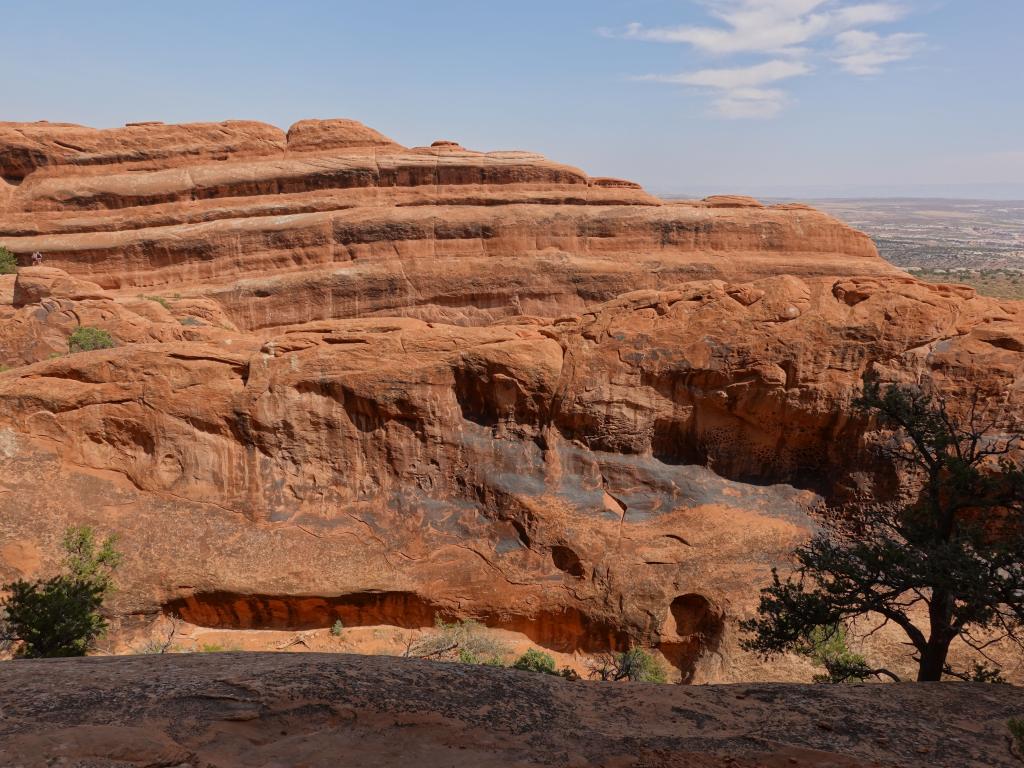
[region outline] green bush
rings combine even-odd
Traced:
[[[874,670],[868,665],[864,656],[850,651],[846,644],[846,633],[844,627],[837,625],[831,626],[817,626],[810,633],[806,642],[796,647],[796,651],[825,668],[826,673],[813,676],[814,682],[825,683],[840,683],[852,680],[863,681],[874,674]]]
[[[952,676],[964,680],[971,682],[978,682],[992,684],[1006,684],[1007,681],[998,667],[991,667],[986,663],[980,663],[975,660],[971,669],[961,674],[952,674]],[[947,668],[946,673],[954,673],[953,670]]]
[[[17,259],[15,255],[5,247],[0,246],[0,274],[15,274],[17,271]]]
[[[638,682],[665,683],[667,678],[664,668],[651,654],[639,647],[623,653],[620,664],[623,669],[627,671],[627,676],[631,681]]]
[[[618,653],[606,653],[590,661],[590,677],[606,681],[616,681],[627,680],[633,682],[667,683],[667,677],[664,667],[654,656],[639,647]]]
[[[105,631],[107,624],[101,613],[102,603],[113,588],[112,576],[121,559],[114,547],[115,540],[112,536],[99,543],[91,527],[69,528],[63,542],[65,556],[60,574],[49,579],[32,582],[21,580],[2,586],[9,596],[0,604],[4,614],[0,636],[17,645],[16,655],[25,658],[47,658],[85,655],[93,641]]]
[[[503,665],[503,659],[508,651],[504,644],[488,636],[483,625],[476,621],[470,619],[448,623],[439,618],[435,621],[435,632],[411,643],[405,655],[420,658],[433,658],[472,664]]]
[[[556,670],[556,663],[554,659],[550,654],[531,648],[524,653],[513,663],[513,667],[517,669],[541,673],[554,675],[558,674]]]
[[[112,348],[116,345],[108,331],[82,325],[69,337],[69,351],[72,353]]]
[[[456,660],[460,663],[474,665],[480,665],[496,667],[505,667],[506,665],[503,659],[498,655],[493,655],[489,657],[484,657],[473,651],[462,648],[457,653]]]
[[[1010,718],[1007,723],[1014,745],[1019,757],[1024,760],[1024,717],[1019,718]]]
[[[341,619],[337,619],[331,627],[330,631],[332,636],[338,637],[342,634],[344,627],[343,623]]]
[[[170,305],[168,301],[164,298],[160,296],[143,296],[144,299],[160,304],[164,309],[170,310]]]

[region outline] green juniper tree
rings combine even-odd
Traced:
[[[881,454],[899,470],[904,482],[898,502],[857,504],[816,512],[821,531],[794,552],[797,572],[784,580],[773,570],[773,583],[762,591],[758,616],[741,624],[749,636],[742,645],[766,657],[807,646],[822,627],[839,628],[850,621],[871,616],[900,627],[915,651],[918,681],[938,681],[945,674],[968,679],[982,679],[975,673],[955,672],[946,661],[951,642],[958,637],[981,654],[992,644],[1006,639],[1024,648],[1024,471],[1020,462],[1021,436],[998,433],[993,419],[984,422],[976,395],[966,415],[957,418],[945,402],[921,390],[892,386],[884,388],[869,378],[855,407],[875,416]],[[857,676],[889,673],[862,665]]]
[[[0,275],[5,274],[13,274],[17,273],[17,256],[4,246],[0,246]]]
[[[121,558],[115,547],[114,536],[98,541],[94,530],[88,527],[72,527],[66,532],[63,542],[65,556],[61,573],[51,578],[32,582],[21,580],[2,586],[8,595],[0,604],[0,639],[16,646],[16,655],[26,658],[43,658],[85,655],[93,641],[105,631],[107,624],[101,612],[103,602],[113,588],[112,576]]]

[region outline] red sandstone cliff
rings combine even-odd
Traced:
[[[0,314],[0,386],[0,577],[34,573],[51,561],[64,525],[82,521],[121,533],[128,556],[116,607],[123,616],[175,612],[198,624],[244,627],[327,627],[337,616],[350,624],[430,625],[436,615],[476,617],[560,650],[595,650],[638,641],[656,645],[687,679],[720,676],[731,616],[749,609],[764,574],[808,531],[803,509],[820,493],[840,497],[870,483],[849,403],[865,370],[899,381],[929,380],[952,394],[979,384],[1011,423],[1021,414],[1024,331],[1020,305],[976,297],[971,289],[921,284],[880,260],[868,237],[802,205],[767,207],[741,197],[668,204],[623,181],[599,179],[526,153],[476,153],[448,143],[409,150],[352,121],[306,121],[287,132],[256,123],[181,126],[143,125],[108,131],[52,124],[0,124],[0,243],[21,254],[44,251],[45,266],[22,269]],[[119,344],[112,350],[66,355],[68,335],[81,324],[108,329]]]

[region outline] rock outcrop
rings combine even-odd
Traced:
[[[0,240],[17,253],[44,252],[47,264],[115,290],[214,296],[239,327],[254,328],[342,317],[396,315],[473,325],[523,314],[553,315],[582,310],[628,291],[696,278],[753,279],[783,272],[801,275],[894,274],[867,237],[810,208],[766,207],[743,197],[690,202],[662,202],[628,181],[590,178],[580,170],[522,152],[475,153],[449,141],[410,150],[353,121],[302,121],[285,133],[269,126],[245,122],[172,126],[146,124],[106,131],[54,124],[0,124],[0,176],[13,184],[0,199]]]
[[[1011,748],[1005,721],[1020,714],[1020,691],[1012,686],[975,684],[856,686],[739,685],[691,687],[570,682],[528,672],[363,656],[221,653],[17,662],[0,666],[0,764],[44,768],[54,765],[99,766],[192,766],[270,768],[278,766],[399,765],[413,759],[424,768],[499,768],[534,765],[684,768],[968,768],[1013,768],[1020,765]]]
[[[297,629],[332,625],[430,626],[437,617],[473,617],[563,652],[591,652],[641,643],[657,647],[686,680],[720,679],[728,674],[732,618],[750,609],[768,570],[810,532],[805,508],[819,498],[840,499],[886,481],[860,443],[865,425],[848,407],[865,371],[892,381],[928,381],[953,396],[979,388],[1007,425],[1019,424],[1024,387],[1024,322],[1021,305],[977,297],[969,288],[921,284],[881,261],[868,238],[802,205],[766,207],[745,197],[667,204],[625,181],[598,179],[527,153],[475,153],[448,141],[410,150],[353,121],[306,121],[287,132],[252,123],[184,126],[140,125],[108,132],[48,124],[0,125],[0,174],[11,187],[0,199],[0,242],[21,254],[44,251],[44,267],[22,267],[1,318],[0,437],[0,577],[37,574],[52,566],[64,526],[83,522],[120,534],[127,557],[114,607],[125,621],[169,613],[206,626]],[[108,330],[116,348],[67,356],[67,338],[80,325]]]

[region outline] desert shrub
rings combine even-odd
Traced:
[[[986,663],[980,663],[975,661],[972,668],[965,673],[959,674],[947,666],[945,673],[963,680],[970,682],[977,682],[993,684],[1006,684],[1007,681],[998,667],[991,667]]]
[[[330,629],[331,635],[335,637],[339,637],[342,633],[344,628],[343,622],[338,618],[333,624]]]
[[[69,337],[69,351],[73,353],[111,348],[116,345],[108,331],[86,326],[81,326]]]
[[[168,310],[170,310],[170,305],[168,301],[164,298],[160,296],[143,296],[144,299],[160,304],[163,307]]]
[[[179,321],[180,325],[188,327],[195,327],[202,326],[205,324],[198,319],[194,317],[189,316],[180,319]]]
[[[1007,723],[1008,728],[1010,732],[1013,745],[1018,756],[1024,761],[1024,717],[1018,718],[1010,718]]]
[[[132,652],[136,655],[161,655],[171,653],[177,653],[181,651],[180,647],[176,645],[168,645],[160,639],[153,638],[148,640],[141,646]]]
[[[488,636],[483,625],[473,620],[466,620],[447,623],[438,617],[435,623],[435,632],[410,644],[406,652],[406,656],[447,660],[457,660],[463,663],[500,665],[509,651],[504,644]]]
[[[642,649],[637,648],[622,653],[621,667],[626,670],[628,679],[635,682],[666,683],[666,674],[664,668],[651,654]]]
[[[198,649],[199,653],[216,653],[227,652],[233,650],[217,643],[206,643],[200,645]]]
[[[17,259],[14,253],[5,247],[0,246],[0,274],[15,274],[17,271]]]
[[[667,683],[667,676],[664,668],[658,660],[642,648],[634,648],[624,652],[603,654],[590,663],[590,677],[607,681],[616,681],[627,680],[633,682]]]
[[[554,659],[550,654],[531,648],[524,653],[513,663],[513,667],[517,669],[547,674],[556,675],[556,663]]]
[[[847,647],[845,628],[840,625],[814,627],[804,642],[794,649],[826,669],[826,673],[813,676],[814,683],[841,683],[853,680],[862,681],[879,673],[868,665],[864,656],[853,652]]]
[[[17,646],[16,655],[25,658],[47,658],[85,655],[93,641],[105,631],[107,624],[101,612],[104,599],[113,590],[112,576],[121,559],[115,548],[115,538],[109,537],[100,543],[91,527],[69,528],[63,540],[65,554],[60,575],[33,582],[19,580],[2,587],[9,595],[0,605],[4,614],[2,634],[6,641]]]

